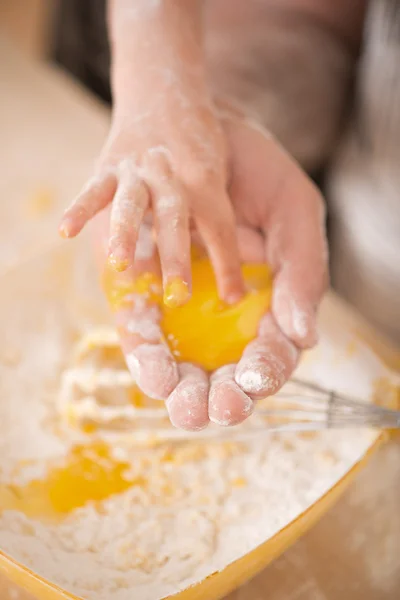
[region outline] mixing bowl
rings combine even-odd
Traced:
[[[109,316],[98,285],[96,273],[85,241],[79,240],[70,244],[57,246],[27,261],[2,276],[1,281],[0,317],[2,336],[0,355],[0,405],[11,407],[14,398],[26,397],[26,410],[20,417],[29,437],[29,404],[55,389],[69,349],[83,332],[100,323],[108,322]],[[304,376],[314,379],[326,386],[366,399],[373,395],[377,381],[392,381],[392,374],[353,330],[359,324],[340,302],[329,296],[321,309],[321,343],[317,349],[306,355],[300,368]],[[336,501],[384,438],[380,433],[371,433],[361,451],[326,493],[273,536],[242,557],[189,588],[169,597],[178,600],[217,600],[253,576],[291,545],[321,517]],[[51,582],[47,581],[4,552],[0,532],[0,571],[13,582],[42,600],[56,600],[75,597]]]

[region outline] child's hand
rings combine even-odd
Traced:
[[[129,110],[116,105],[111,130],[95,173],[70,209],[66,211],[60,226],[61,233],[67,237],[74,237],[93,216],[111,203],[109,240],[107,252],[109,263],[118,271],[123,271],[133,266],[139,230],[147,212],[151,211],[153,220],[162,275],[165,301],[171,306],[183,304],[189,299],[191,290],[190,245],[190,229],[195,228],[201,235],[214,268],[220,295],[227,302],[237,301],[244,292],[235,226],[235,215],[227,191],[228,173],[226,139],[221,124],[206,101],[191,96],[190,86],[185,87],[185,96],[181,95],[178,84],[175,89],[158,91],[164,95],[159,108],[156,99],[153,107],[149,107],[150,99],[138,97],[129,103]]]
[[[229,114],[222,119],[229,153],[229,186],[230,210],[235,214],[237,238],[242,262],[266,262],[271,265],[275,273],[272,309],[261,322],[258,338],[249,344],[238,364],[224,367],[208,378],[199,368],[189,365],[177,365],[162,339],[158,311],[145,303],[121,310],[116,316],[128,365],[140,387],[151,396],[166,399],[173,424],[190,429],[205,427],[209,419],[224,425],[237,424],[252,413],[254,399],[275,393],[289,377],[296,365],[301,349],[313,346],[317,340],[316,325],[316,311],[327,284],[327,253],[324,230],[324,211],[320,194],[310,180],[273,139],[255,126]],[[134,267],[118,276],[132,279],[139,272],[158,271],[157,249],[147,225],[142,227]],[[107,209],[96,218],[97,239],[101,246],[108,237],[110,213]],[[192,230],[192,237],[208,246],[202,230]],[[217,199],[210,203],[213,211],[218,211]],[[164,235],[174,237],[174,232],[167,228]],[[168,179],[154,185],[169,185]]]

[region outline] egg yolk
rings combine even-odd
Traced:
[[[192,297],[183,307],[171,308],[162,303],[162,292],[160,282],[150,275],[142,276],[134,282],[127,282],[108,271],[105,281],[105,290],[111,305],[114,309],[125,305],[129,306],[129,298],[132,294],[143,295],[151,302],[157,303],[162,311],[162,331],[171,350],[178,360],[196,363],[210,372],[229,363],[238,362],[245,347],[256,335],[260,319],[268,311],[272,290],[272,278],[270,270],[266,265],[243,265],[242,272],[248,291],[241,301],[233,305],[228,305],[220,300],[212,266],[208,259],[199,258],[192,261]]]
[[[24,486],[0,485],[0,511],[9,510],[19,511],[32,518],[45,518],[56,519],[61,518],[76,509],[84,506],[88,503],[100,503],[112,495],[121,493],[136,485],[142,486],[146,481],[140,477],[135,479],[129,477],[129,464],[115,460],[108,447],[102,443],[96,443],[91,445],[75,447],[67,458],[65,465],[51,468],[44,480],[34,480]]]
[[[172,351],[179,360],[198,364],[210,371],[230,363],[238,361],[245,347],[256,335],[260,319],[268,310],[271,294],[271,277],[268,268],[262,265],[245,265],[242,270],[248,291],[241,301],[233,305],[227,305],[219,299],[212,266],[209,261],[204,259],[193,262],[193,293],[188,303],[179,308],[170,308],[164,305],[163,312],[162,329]]]

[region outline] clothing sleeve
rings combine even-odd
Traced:
[[[106,20],[106,0],[59,0],[56,15],[53,45],[53,56],[57,63],[75,77],[84,85],[103,100],[107,102],[111,102],[111,96],[109,76],[110,68],[110,56]]]
[[[280,9],[276,3],[250,1],[245,3],[234,1],[231,12],[227,11],[225,2],[223,14],[218,15],[214,4],[210,1],[206,16],[206,44],[209,68],[212,84],[218,94],[226,95],[241,104],[246,111],[273,133],[290,153],[309,172],[317,171],[324,165],[337,141],[346,113],[356,61],[357,53],[345,39],[321,20],[287,7]]]

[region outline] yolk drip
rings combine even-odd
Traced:
[[[121,493],[136,485],[144,485],[144,478],[129,479],[129,464],[115,460],[106,445],[101,443],[85,446],[78,446],[72,450],[67,460],[66,465],[50,469],[46,478],[42,480],[34,480],[24,486],[0,485],[0,510],[14,510],[22,512],[31,518],[61,518],[76,509],[82,507],[88,503],[100,503],[112,495]]]
[[[219,298],[212,266],[206,258],[192,260],[193,294],[188,303],[181,307],[173,308],[166,306],[162,303],[161,286],[152,276],[144,276],[133,283],[125,283],[108,273],[105,282],[106,293],[113,308],[117,310],[120,306],[129,305],[128,297],[133,294],[145,295],[149,302],[157,303],[162,311],[162,330],[169,346],[179,361],[189,361],[200,365],[210,371],[230,363],[238,361],[245,347],[256,335],[260,319],[268,311],[272,290],[272,278],[270,270],[264,265],[246,265],[241,269],[248,289],[246,296],[238,303],[231,306],[223,303]]]

